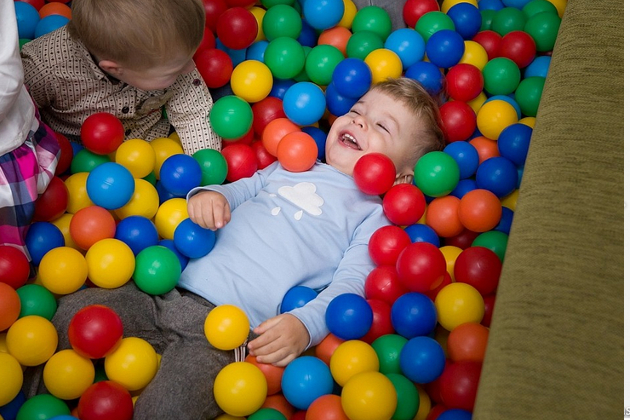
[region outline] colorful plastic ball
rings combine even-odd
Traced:
[[[315,142],[317,146],[318,152],[317,159],[323,161],[325,157],[325,146],[327,134],[321,129],[317,127],[311,126],[301,127],[301,130],[311,136]]]
[[[283,108],[283,100],[276,97],[269,96],[253,105],[252,104],[253,118],[253,126],[255,134],[259,136],[263,134],[265,127],[272,121],[279,118],[286,118]]]
[[[131,420],[133,416],[133,405],[132,398],[128,390],[118,383],[112,380],[106,380],[97,382],[90,386],[79,399],[78,408],[78,414],[80,419],[87,420],[106,420],[110,419],[123,420]]]
[[[291,79],[297,76],[303,70],[306,59],[303,48],[296,39],[287,36],[283,36],[275,39],[271,40],[265,51],[264,58],[264,62],[271,71],[274,77],[280,79]]]
[[[36,221],[51,221],[56,219],[66,212],[68,200],[68,190],[63,181],[57,176],[52,177],[48,186],[44,192],[39,196],[35,203],[35,208],[33,218]]]
[[[518,174],[515,165],[509,160],[503,157],[493,157],[483,162],[478,168],[476,180],[479,188],[488,190],[495,194],[498,198],[503,198],[515,190],[518,182]]]
[[[334,27],[336,25],[341,21],[344,13],[344,2],[341,0],[304,0],[302,7],[302,11],[306,20],[310,26],[318,30],[323,30]]]
[[[136,216],[151,219],[154,217],[158,209],[160,202],[160,197],[159,192],[153,184],[144,179],[134,178],[134,191],[132,196],[128,203],[121,207],[114,210],[114,214],[121,220],[130,217]]]
[[[30,273],[30,267],[28,259],[24,253],[24,252],[17,248],[9,245],[0,245],[0,283],[4,283],[15,289],[23,286],[28,280]]]
[[[251,147],[243,144],[234,144],[223,148],[222,153],[227,163],[227,171],[226,180],[230,182],[253,175],[257,168],[257,164],[256,157]]]
[[[80,149],[74,156],[71,163],[70,168],[71,173],[75,174],[81,172],[91,172],[93,169],[102,164],[111,161],[108,155],[100,155],[92,152],[86,149]]]
[[[375,231],[370,238],[368,244],[368,251],[371,258],[376,265],[395,265],[399,255],[411,242],[410,238],[401,227],[395,226],[383,226]]]
[[[366,342],[359,340],[349,340],[340,344],[333,353],[330,362],[330,370],[336,383],[343,387],[353,376],[363,372],[373,371],[374,372],[378,371],[379,365],[378,357],[374,349]]]
[[[395,373],[386,374],[387,378],[392,382],[396,390],[397,400],[396,410],[391,419],[413,419],[418,412],[420,405],[420,396],[416,387],[413,382],[401,374]]]
[[[39,20],[35,28],[34,38],[37,38],[44,35],[56,30],[66,25],[70,21],[67,17],[59,15],[49,15]]]
[[[446,360],[444,351],[438,342],[432,338],[424,336],[419,336],[411,339],[404,345],[400,353],[400,363],[402,374],[412,381],[421,384],[426,384],[437,379],[443,372]]]
[[[514,92],[520,83],[521,77],[520,69],[516,63],[510,59],[505,57],[497,57],[489,60],[482,72],[484,79],[484,89],[491,95],[507,95]]]
[[[348,57],[363,60],[367,57],[367,55],[373,51],[384,47],[384,40],[380,38],[378,34],[368,30],[363,30],[358,32],[354,32],[351,36],[346,46],[346,52]]]
[[[55,296],[46,288],[37,284],[28,284],[17,289],[21,304],[19,317],[23,317],[31,315],[37,315],[47,319],[51,320],[57,309],[57,302]]]
[[[457,64],[463,55],[465,45],[464,40],[460,34],[453,30],[449,29],[444,29],[434,33],[426,42],[426,55],[430,62],[441,68],[449,68]]]
[[[72,239],[82,250],[87,250],[98,241],[108,238],[113,238],[116,232],[116,223],[110,212],[104,208],[96,205],[92,205],[81,209],[74,214],[71,220],[69,228]]]
[[[465,46],[464,53],[461,59],[460,58],[460,63],[470,64],[476,66],[480,71],[484,68],[488,61],[488,54],[482,45],[477,42],[473,40],[465,40]]]
[[[70,349],[66,350],[62,350],[54,354],[46,363],[43,370],[43,381],[48,391],[54,396],[63,400],[70,400],[79,398],[88,387],[93,383],[95,374],[94,366],[91,360],[80,355],[73,350]]]
[[[427,242],[439,247],[440,244],[439,237],[435,231],[430,227],[428,225],[419,223],[415,223],[408,226],[404,228],[405,231],[410,238],[412,242]]]
[[[111,289],[119,287],[126,283],[131,277],[135,267],[134,253],[129,246],[120,240],[112,238],[107,238],[99,241],[90,247],[85,256],[88,268],[88,278],[98,287]]]
[[[344,411],[341,402],[341,396],[333,394],[327,394],[329,395],[324,395],[318,398],[310,405],[306,411],[305,420],[349,420]]]
[[[347,114],[355,103],[357,102],[357,98],[352,98],[341,95],[337,90],[335,85],[331,83],[331,84],[327,86],[325,94],[326,99],[326,103],[327,109],[330,114],[335,116],[339,116]]]
[[[278,394],[281,390],[281,379],[285,368],[266,363],[257,362],[255,356],[249,354],[245,359],[245,361],[252,364],[260,369],[265,376],[266,381],[267,385],[267,396]]]
[[[195,55],[194,60],[199,71],[204,81],[209,88],[218,88],[227,84],[230,80],[234,67],[229,55],[223,51],[215,48],[213,49],[205,49]]]
[[[20,39],[35,39],[35,30],[41,18],[40,17],[37,9],[32,5],[26,2],[17,2],[19,3],[14,3],[16,19],[18,30],[18,35]]]
[[[383,154],[379,153],[369,153],[360,157],[356,163],[353,172],[353,176],[359,190],[370,195],[379,195],[383,194],[392,187],[396,177],[396,169],[390,158]]]
[[[158,242],[159,246],[165,247],[172,251],[178,258],[180,262],[181,270],[182,272],[190,260],[177,249],[173,240],[171,239],[163,239]]]
[[[106,209],[111,210],[119,208],[128,203],[133,194],[135,184],[131,172],[123,166],[114,162],[106,162],[93,169],[87,177],[86,187],[88,195],[93,203]]]
[[[202,177],[202,171],[197,161],[191,156],[183,154],[177,154],[167,158],[163,163],[160,170],[160,181],[166,190],[174,194],[179,196],[187,194],[191,189],[200,185]]]
[[[32,397],[25,401],[18,411],[16,420],[39,419],[49,419],[63,415],[70,415],[70,410],[65,402],[58,398],[50,394],[40,394]]]
[[[247,49],[246,60],[254,60],[259,62],[264,63],[264,56],[267,46],[269,45],[269,41],[263,40],[259,40],[250,45]]]
[[[181,253],[189,258],[199,258],[209,253],[213,248],[216,240],[214,231],[203,228],[196,224],[190,219],[185,219],[176,227],[174,234],[174,242],[176,247]]]
[[[409,184],[398,184],[389,189],[385,194],[383,198],[383,209],[386,216],[391,222],[397,225],[404,226],[410,225],[418,222],[424,213],[426,206],[426,201],[424,195],[416,186]]]
[[[452,99],[467,102],[473,100],[483,91],[484,81],[482,73],[479,69],[471,64],[462,64],[460,63],[453,66],[446,75],[446,88],[447,93]]]
[[[49,222],[33,222],[28,229],[25,238],[25,244],[32,262],[35,266],[39,265],[44,255],[52,249],[65,245],[63,234],[56,226]]]
[[[506,7],[496,12],[492,20],[491,29],[500,35],[503,36],[510,32],[523,30],[524,27],[527,21],[525,14],[519,9],[512,7]]]
[[[267,167],[276,161],[277,161],[277,158],[270,154],[266,149],[263,144],[261,140],[257,140],[252,143],[251,147],[254,152],[256,159],[258,169],[263,169]],[[319,151],[319,145],[318,148]]]
[[[326,102],[324,94],[318,86],[310,82],[298,82],[290,87],[285,94],[283,102],[283,109],[285,114],[290,120],[299,125],[309,125],[314,123],[321,119],[324,113],[326,106]]]
[[[337,296],[331,300],[326,310],[325,316],[326,324],[331,333],[343,339],[348,340],[358,339],[364,336],[369,330],[372,324],[373,318],[373,313],[371,307],[363,297],[352,293],[344,293]]]
[[[317,145],[311,136],[301,131],[297,131],[288,134],[282,138],[278,145],[277,152],[278,160],[283,168],[291,172],[302,172],[311,168],[316,162],[318,154],[318,150]]]
[[[16,358],[10,354],[5,352],[0,352],[0,379],[3,385],[0,389],[0,406],[3,406],[11,402],[19,393],[23,383],[23,375],[22,368]]]
[[[502,36],[495,32],[490,30],[483,30],[473,37],[473,40],[483,47],[487,55],[487,60],[492,60],[500,56],[501,46],[502,40]]]
[[[454,278],[457,282],[469,284],[479,291],[482,296],[495,292],[499,281],[502,265],[500,258],[491,250],[487,248],[479,246],[472,246],[461,253],[455,262],[454,269]]]
[[[546,78],[534,76],[522,80],[515,92],[515,98],[523,112],[523,115],[535,117],[537,114]]]
[[[21,309],[21,301],[17,292],[13,287],[5,283],[0,283],[0,331],[3,331],[7,329],[18,319]]]
[[[484,297],[484,315],[480,324],[490,328],[495,302],[496,300],[496,295],[492,294]]]
[[[123,325],[121,320],[117,313],[109,307],[102,305],[89,305],[76,312],[69,323],[68,332],[68,338],[71,345],[75,352],[81,356],[93,359],[99,359],[108,355],[116,349],[122,340],[123,334]]]
[[[508,103],[516,110],[518,120],[519,118],[520,120],[522,116],[521,114],[521,110],[520,106],[514,97],[514,93],[509,95],[495,95],[491,96],[485,100],[482,104],[482,105],[488,102],[496,100],[500,100],[504,101]],[[479,111],[478,109],[477,112]]]
[[[309,287],[303,286],[294,286],[287,291],[284,296],[281,303],[280,309],[280,313],[285,313],[297,308],[303,307],[307,303],[312,300],[317,296],[317,292]]]
[[[400,296],[408,291],[400,282],[395,267],[391,265],[381,265],[374,268],[368,275],[364,286],[365,290],[366,298],[368,301],[376,299],[392,305]]]
[[[255,412],[251,415],[247,417],[250,420],[285,420],[288,418],[282,412],[274,408],[268,407],[263,407]],[[267,402],[269,401],[269,397],[266,401]]]
[[[477,115],[477,122],[478,128],[482,135],[492,140],[497,140],[501,132],[507,127],[518,122],[518,116],[516,110],[508,102],[501,100],[493,100],[485,103],[480,109]]]
[[[12,420],[16,419],[19,410],[26,400],[24,393],[25,392],[19,391],[15,397],[11,401],[4,405],[0,407],[0,415],[6,420]]]
[[[422,60],[425,50],[425,42],[421,35],[418,32],[411,28],[402,28],[394,31],[389,35],[385,41],[384,47],[396,53],[402,62],[403,70],[405,70],[418,61]]]
[[[267,388],[265,376],[255,365],[245,362],[236,362],[228,365],[222,369],[216,377],[213,389],[215,400],[220,408],[228,414],[235,416],[249,416],[261,407],[267,395]]]
[[[551,60],[551,56],[544,55],[536,57],[525,69],[523,74],[523,78],[527,78],[536,76],[541,77],[547,77]],[[548,3],[546,0],[541,0],[544,1]]]
[[[500,156],[499,149],[498,151],[497,141],[489,139],[483,136],[478,136],[473,138],[468,142],[476,149],[479,156],[479,163],[482,163],[488,159],[492,157],[496,157]]]
[[[523,31],[513,31],[504,35],[501,44],[501,56],[508,58],[515,62],[520,69],[524,69],[526,67],[533,61],[536,56],[536,45],[534,39],[527,33]]]
[[[247,60],[238,64],[233,70],[231,78],[231,87],[234,94],[250,103],[259,102],[269,95],[273,82],[272,74],[268,67],[262,62],[254,60]]]
[[[439,11],[439,5],[437,1],[431,0],[407,0],[403,5],[403,19],[406,25],[414,29],[419,18],[425,14],[432,11]]]
[[[396,334],[388,334],[377,338],[371,344],[377,354],[379,361],[379,371],[384,374],[397,373],[401,373],[400,362],[400,354],[404,346],[408,340],[403,336]]]
[[[472,39],[479,31],[481,27],[482,21],[481,13],[476,5],[470,3],[462,2],[456,4],[449,8],[448,12],[446,14],[452,19],[456,31],[466,40]]]
[[[157,229],[151,220],[142,216],[129,216],[120,221],[116,227],[115,239],[117,239],[127,244],[135,255],[148,246],[157,245],[158,241],[158,234]]]
[[[142,389],[153,379],[158,368],[158,360],[157,355],[150,343],[143,339],[136,337],[128,337],[122,339],[119,345],[111,352],[105,356],[105,371],[109,379],[118,383],[129,391],[134,391]]]
[[[466,229],[476,232],[485,232],[494,228],[499,222],[501,217],[502,209],[501,203],[499,199],[493,192],[481,188],[470,191],[461,198],[460,204],[458,212],[460,220]]]
[[[442,238],[451,238],[461,233],[465,229],[461,223],[458,212],[460,201],[457,197],[450,195],[451,196],[439,197],[430,202],[427,207],[426,214],[426,224],[430,227]]]
[[[283,374],[281,383],[282,387],[282,391],[286,399],[295,407],[302,410],[306,410],[311,404],[315,400],[323,395],[331,394],[333,390],[333,378],[329,368],[322,360],[312,356],[302,356],[293,360],[287,365]]]
[[[222,350],[231,350],[236,348],[243,344],[247,338],[250,326],[249,321],[244,311],[235,305],[219,305],[209,313],[204,324],[204,332],[210,344],[216,348]]]
[[[155,223],[159,236],[164,239],[173,239],[175,230],[179,223],[188,217],[186,200],[182,198],[172,198],[162,203],[158,209],[155,218]]]
[[[6,337],[6,342],[9,353],[15,357],[23,366],[36,366],[45,362],[53,355],[57,347],[58,341],[58,337],[57,332],[53,324],[48,320],[42,317],[34,315],[30,315],[16,320],[8,329]]]
[[[370,31],[376,33],[382,41],[385,41],[390,34],[392,29],[392,22],[386,10],[380,7],[371,5],[363,7],[357,11],[357,13],[352,23],[352,32],[356,33],[360,31]]]
[[[427,292],[435,288],[442,282],[444,274],[446,271],[446,263],[442,254],[437,247],[432,244],[425,242],[414,242],[403,249],[398,258],[396,264],[396,268],[400,281],[408,290],[421,293]]]
[[[452,142],[445,147],[444,152],[451,156],[456,162],[459,169],[460,179],[466,179],[474,175],[479,165],[479,155],[476,149],[470,143],[463,141],[459,141],[457,142]]]
[[[42,258],[39,268],[39,277],[43,286],[52,293],[63,295],[72,293],[80,289],[84,284],[88,275],[88,265],[86,260],[82,253],[73,248],[63,246],[51,250]]]
[[[448,285],[441,290],[436,297],[435,304],[438,315],[438,323],[447,330],[451,331],[459,325],[468,322],[473,322],[480,323],[484,314],[484,301],[482,295],[471,285],[464,283],[455,282]]]
[[[145,247],[136,257],[135,262],[135,266],[131,266],[132,274],[128,277],[132,277],[137,287],[146,293],[153,295],[157,295],[166,293],[174,288],[178,281],[181,273],[181,265],[178,257],[169,249],[165,247],[157,245]]]
[[[393,384],[386,376],[379,372],[364,372],[353,376],[343,388],[341,394],[341,400],[343,409],[350,420],[385,420],[390,419],[396,410],[397,401],[396,390]]]
[[[473,411],[478,386],[481,373],[482,363],[477,361],[458,361],[450,364],[446,366],[439,382],[440,393],[445,405],[452,408],[465,410],[469,412]]]
[[[352,34],[350,30],[344,27],[338,26],[325,30],[321,33],[317,39],[317,45],[330,45],[335,47],[340,50],[344,57],[348,56],[347,55],[347,44]]]
[[[345,59],[338,63],[333,72],[332,77],[332,82],[340,95],[351,98],[359,98],[368,91],[372,81],[371,71],[368,65],[362,60],[350,57]]]
[[[123,142],[125,134],[125,130],[120,120],[111,113],[103,112],[98,112],[87,117],[81,126],[81,141],[86,149],[94,153],[101,155],[105,155],[114,152]]]
[[[243,7],[231,7],[221,14],[217,20],[216,29],[216,34],[220,41],[228,48],[238,50],[246,48],[253,43],[258,33],[258,24],[255,17],[250,11]]]
[[[460,177],[457,162],[449,155],[441,151],[434,151],[426,154],[419,159],[414,168],[414,179],[416,184],[424,194],[433,197],[438,197],[446,195],[455,188]]]
[[[447,341],[447,347],[449,356],[454,362],[465,361],[474,361],[482,363],[484,359],[489,335],[489,329],[481,324],[473,323],[464,323],[453,329],[448,336]]]
[[[444,76],[440,70],[435,64],[425,61],[419,61],[409,67],[405,73],[405,77],[416,80],[432,95],[438,94],[442,89],[444,81]]]
[[[498,230],[499,226],[494,230],[482,233],[474,240],[471,246],[485,247],[492,251],[497,255],[501,262],[503,262],[507,247],[508,237],[508,233]],[[507,213],[511,216],[514,213],[509,209],[503,206],[503,213]]]
[[[338,64],[344,60],[344,55],[339,49],[331,45],[324,44],[315,46],[308,54],[306,57],[304,68],[309,79],[315,84],[324,86],[331,83],[334,70]]]
[[[391,304],[383,300],[377,299],[368,299],[367,301],[371,308],[373,313],[373,317],[372,324],[365,336],[361,337],[361,341],[371,344],[375,339],[383,335],[395,333],[395,331],[391,321]]]
[[[561,19],[556,12],[540,12],[528,19],[524,26],[523,30],[533,38],[536,44],[536,50],[539,52],[544,52],[551,51],[555,44],[561,22]]]
[[[395,79],[401,76],[403,71],[403,64],[397,53],[385,48],[380,48],[369,53],[364,60],[370,69],[372,74],[372,84],[377,83],[391,78]]]
[[[422,336],[431,334],[437,325],[437,314],[433,303],[430,298],[421,293],[413,292],[409,292],[399,297],[392,306],[391,317],[393,326],[397,334],[409,339],[418,336]]]
[[[272,41],[281,37],[288,37],[296,40],[300,34],[302,27],[302,21],[299,12],[294,8],[286,4],[279,4],[268,8],[262,20],[262,28],[267,40]]]
[[[200,185],[203,186],[215,184],[222,184],[225,180],[227,173],[227,163],[224,157],[219,151],[212,149],[203,149],[196,152],[192,155],[194,159],[196,159],[202,171],[202,175]]]
[[[463,179],[459,181],[456,187],[450,194],[460,199],[467,193],[478,188],[476,183],[473,179],[467,178],[469,179]]]
[[[215,102],[210,113],[210,121],[213,128],[218,135],[225,139],[236,139],[243,136],[251,127],[253,120],[253,114],[250,106],[245,100],[233,95],[228,95],[221,98]]]
[[[474,134],[476,127],[476,121],[477,117],[474,110],[465,102],[458,100],[453,100],[445,103],[439,108],[444,136],[447,143],[450,143],[467,140]]]
[[[429,11],[422,15],[417,21],[414,29],[421,34],[426,43],[432,35],[441,30],[455,30],[455,25],[451,18],[446,14],[439,11]]]

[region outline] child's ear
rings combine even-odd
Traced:
[[[397,174],[397,175],[396,179],[393,185],[404,184],[402,183],[411,184],[413,181],[414,174],[413,170],[407,169]]]
[[[119,75],[122,73],[122,66],[115,62],[110,60],[100,60],[98,63],[99,67],[104,71],[114,76]]]

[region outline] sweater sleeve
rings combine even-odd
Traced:
[[[9,112],[14,106],[21,91],[23,83],[23,72],[22,65],[19,53],[18,40],[18,32],[15,17],[15,12],[13,2],[5,1],[0,1],[0,38],[3,42],[0,42],[0,121],[4,120]]]

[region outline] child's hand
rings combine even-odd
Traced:
[[[229,205],[226,198],[221,194],[215,191],[203,191],[196,194],[189,199],[187,208],[190,219],[195,223],[204,228],[215,230],[223,227],[231,220],[231,213]]]
[[[261,363],[266,363],[278,366],[285,366],[291,361],[297,357],[304,351],[310,340],[309,334],[306,328],[299,319],[292,315],[288,314],[283,314],[267,320],[266,320],[252,331],[260,336],[248,343],[248,348],[251,355],[256,356],[256,360]]]

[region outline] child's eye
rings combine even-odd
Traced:
[[[387,132],[387,133],[391,133],[390,132],[386,126],[380,123],[378,123],[377,126],[381,128]]]

